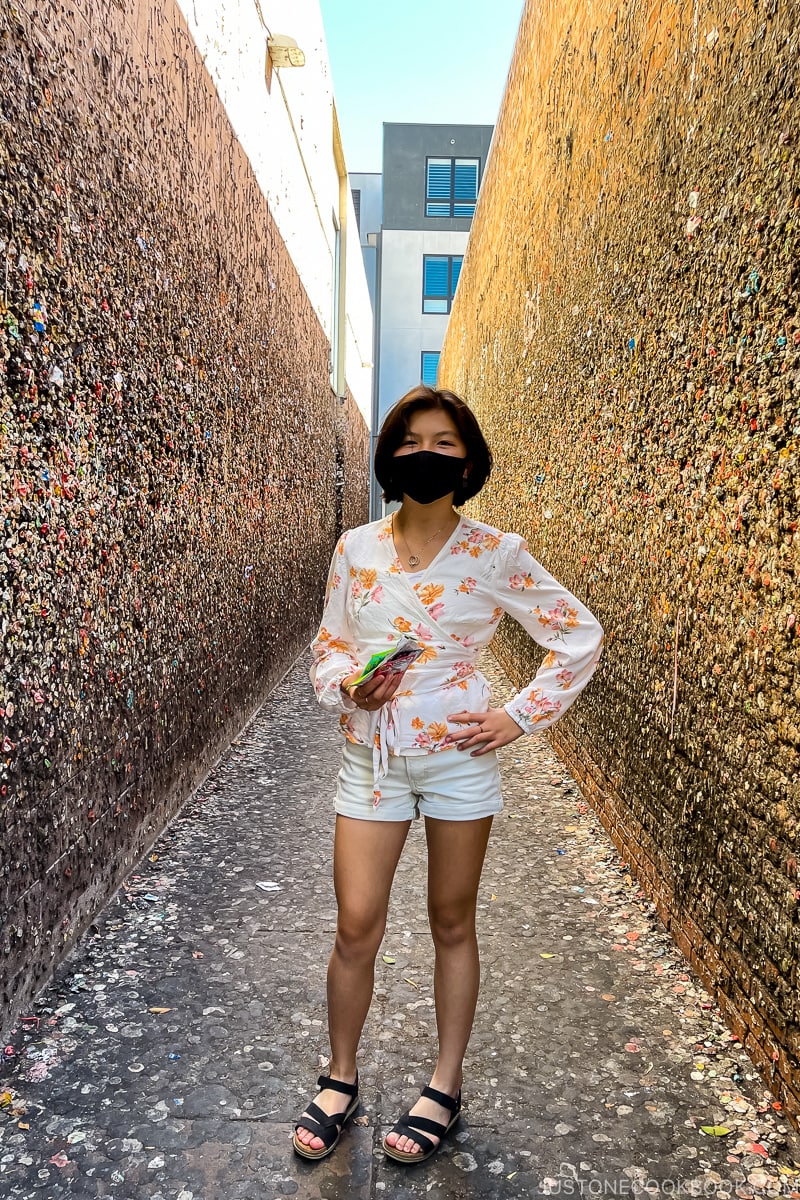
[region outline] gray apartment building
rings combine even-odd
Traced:
[[[376,214],[375,177],[351,175],[350,182],[361,213],[360,224],[362,248],[369,269],[373,241],[375,258],[373,411],[372,430],[373,444],[385,415],[398,398],[421,381],[435,385],[439,358],[493,132],[493,126],[383,123],[382,217],[379,229],[369,228]],[[380,498],[373,488],[372,517],[377,518],[381,511]]]

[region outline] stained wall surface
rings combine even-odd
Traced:
[[[474,507],[480,517],[527,534],[533,553],[595,610],[609,634],[604,661],[587,694],[553,730],[556,740],[676,939],[707,983],[781,1103],[796,1117],[800,1103],[800,938],[798,870],[800,706],[797,609],[800,344],[798,206],[798,3],[691,0],[528,0],[441,361],[439,379],[471,400],[497,454],[497,474]],[[505,666],[521,683],[538,659],[517,627],[502,627],[498,643]]]
[[[338,405],[329,384],[329,345],[181,18],[173,3],[44,2],[31,6],[0,4],[0,242],[4,287],[0,312],[0,475],[3,507],[0,807],[0,1026],[17,1013],[82,927],[306,644],[315,625],[330,552],[339,527],[367,520],[367,429],[351,397]]]

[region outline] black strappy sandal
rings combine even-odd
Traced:
[[[384,1137],[383,1148],[386,1155],[397,1162],[410,1164],[424,1161],[429,1158],[440,1148],[442,1141],[459,1119],[461,1112],[461,1093],[460,1089],[455,1098],[430,1087],[424,1087],[421,1095],[448,1109],[453,1114],[447,1126],[422,1116],[411,1115],[410,1110],[401,1116],[391,1131],[399,1136],[407,1136],[422,1147],[422,1152],[415,1154],[408,1154],[390,1146]],[[439,1138],[438,1144],[434,1144],[424,1133],[429,1133]]]
[[[357,1109],[359,1102],[357,1073],[355,1082],[351,1084],[322,1075],[318,1079],[319,1090],[332,1089],[353,1098],[344,1112],[328,1115],[314,1102],[310,1103],[296,1125],[293,1137],[293,1146],[296,1153],[306,1159],[319,1160],[331,1153],[338,1143],[345,1124]],[[306,1128],[323,1141],[325,1145],[320,1149],[312,1149],[298,1140],[297,1131],[300,1127]]]

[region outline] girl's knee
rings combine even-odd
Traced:
[[[340,912],[336,933],[335,948],[341,957],[350,960],[373,959],[376,955],[385,931],[385,921],[343,917]]]
[[[429,914],[431,933],[435,944],[440,947],[457,946],[475,940],[476,936],[474,907],[466,911],[460,910],[445,910],[441,911],[431,910]]]

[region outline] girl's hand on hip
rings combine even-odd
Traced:
[[[481,713],[463,712],[447,716],[447,721],[466,726],[451,733],[444,739],[444,743],[456,743],[458,750],[462,751],[475,746],[481,747],[470,751],[472,756],[478,756],[499,748],[512,742],[523,735],[524,731],[502,707]]]
[[[356,672],[342,681],[341,687],[360,709],[367,711],[376,711],[391,699],[401,683],[404,673],[398,673],[377,674],[363,684],[355,685],[350,681],[357,679],[360,672]]]

